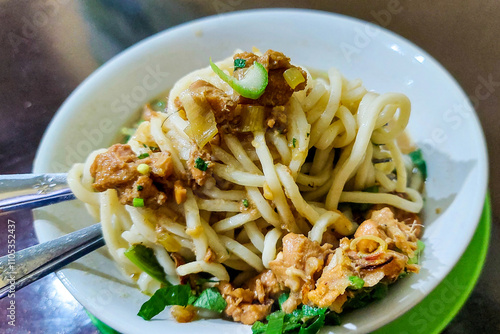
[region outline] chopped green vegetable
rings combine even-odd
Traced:
[[[288,299],[289,295],[289,293],[283,293],[279,296],[278,300],[281,311],[283,309],[282,306],[283,303]]]
[[[249,207],[249,203],[248,199],[243,199],[243,201],[242,202],[244,207],[247,208]]]
[[[315,334],[325,325],[336,325],[340,324],[340,319],[336,313],[325,308],[318,308],[305,305],[294,310],[291,314],[286,314],[282,311],[276,311],[267,316],[268,324],[258,321],[252,326],[252,334],[285,333],[294,333]],[[289,295],[287,293],[283,293],[279,298],[280,307],[287,300]]]
[[[427,177],[427,174],[426,163],[423,157],[422,152],[419,148],[409,154],[414,166],[421,172],[424,179],[428,178]]]
[[[160,150],[160,148],[158,147],[149,146],[149,149],[153,152],[159,152]]]
[[[201,158],[197,158],[195,161],[195,168],[196,168],[202,171],[206,171],[208,167],[208,163],[206,162]]]
[[[239,58],[234,60],[234,71],[235,71],[240,68],[244,68],[246,64],[246,60],[245,59],[241,59]]]
[[[419,257],[421,253],[425,248],[425,244],[420,240],[417,240],[417,249],[414,253],[414,256],[408,260],[408,264],[418,264],[419,262]]]
[[[141,185],[138,185],[137,188],[138,191],[141,191],[145,188]]]
[[[315,334],[319,332],[321,328],[325,325],[325,316],[326,315],[322,314],[315,318],[315,319],[310,325],[306,326],[302,325],[302,326],[299,331],[299,334]]]
[[[358,290],[353,298],[348,299],[344,306],[343,305],[344,310],[357,309],[365,306],[377,300],[383,299],[387,295],[388,287],[386,284],[380,283],[371,288],[366,288]]]
[[[267,328],[265,333],[268,334],[281,334],[283,329],[285,314],[283,311],[272,312],[268,317],[268,321]]]
[[[140,310],[138,314],[140,316],[145,320],[149,320],[164,310],[166,306],[171,305],[176,305],[185,306],[188,304],[189,298],[191,295],[191,289],[189,285],[172,285],[174,286],[169,286],[158,289],[151,298],[142,305]]]
[[[297,140],[296,138],[293,138],[292,141],[293,148],[296,148],[296,144]]]
[[[149,173],[150,169],[149,165],[142,163],[137,166],[137,171],[140,171],[138,172],[144,175]]]
[[[163,100],[156,100],[150,104],[152,109],[155,111],[164,111],[166,107],[166,102]]]
[[[237,92],[244,97],[252,99],[258,99],[264,92],[268,84],[268,72],[262,64],[255,62],[247,70],[244,77],[240,80],[237,79],[228,75],[210,60],[210,65],[212,69],[222,80],[226,82]]]
[[[325,313],[327,309],[325,308],[320,308],[312,307],[307,305],[303,305],[302,308],[302,313],[303,317],[310,317],[318,315],[325,314]]]
[[[124,255],[134,264],[153,278],[167,285],[171,285],[166,279],[165,272],[158,262],[156,258],[152,249],[140,244],[133,245],[124,252]]]
[[[198,298],[193,304],[194,306],[207,309],[221,313],[226,308],[227,304],[225,300],[220,293],[217,288],[208,288],[202,292]]]
[[[143,153],[139,155],[138,158],[138,159],[142,159],[146,158],[150,156],[149,153]]]
[[[144,199],[140,198],[134,198],[132,203],[134,207],[144,207]]]
[[[365,283],[363,279],[357,276],[349,276],[348,278],[350,282],[350,288],[355,290],[359,290],[360,289],[364,286],[364,282]]]
[[[134,135],[136,130],[134,128],[130,128],[124,127],[121,129],[121,134],[128,136],[130,136]]]
[[[267,329],[267,325],[260,321],[256,321],[252,326],[252,333],[255,334],[261,334],[265,333]]]

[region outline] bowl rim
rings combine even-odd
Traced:
[[[194,26],[201,25],[226,18],[249,17],[264,15],[283,15],[296,14],[326,17],[343,22],[376,26],[387,37],[420,52],[433,67],[437,69],[441,75],[463,95],[467,96],[459,84],[453,77],[441,64],[425,51],[405,38],[385,28],[363,20],[340,14],[317,10],[288,8],[274,8],[272,9],[252,9],[214,15],[183,23],[155,34],[131,46],[110,59],[84,80],[68,97],[57,111],[46,130],[36,154],[33,166],[33,172],[47,172],[46,167],[43,162],[43,156],[51,147],[57,135],[57,129],[64,125],[72,116],[72,106],[79,103],[85,96],[85,91],[120,68],[132,59],[142,54],[144,46],[161,40],[169,36],[183,33]],[[478,175],[478,190],[484,196],[475,199],[471,206],[474,210],[475,219],[473,229],[475,230],[480,218],[487,190],[488,174],[488,160],[486,140],[477,114],[467,97],[467,106],[474,111],[471,115],[478,128],[479,140],[482,145],[478,154],[480,158],[478,167],[481,171]],[[453,268],[465,251],[473,236],[471,232],[467,237],[467,241],[453,259],[452,264],[447,266],[445,272],[436,280],[428,285],[429,290],[414,300],[411,306],[394,312],[382,325],[395,319],[418,303],[440,283]],[[64,285],[77,300],[81,303],[77,290],[60,270],[57,275]],[[104,323],[111,323],[116,326],[116,322],[103,317]],[[92,314],[93,310],[92,305],[84,305]],[[40,241],[39,231],[35,231]],[[35,220],[37,215],[35,210]]]

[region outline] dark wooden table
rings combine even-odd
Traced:
[[[0,6],[0,174],[30,172],[35,153],[45,129],[58,108],[79,83],[102,63],[124,48],[155,32],[198,17],[231,11],[262,7],[304,7],[308,3],[299,1],[187,0],[182,1],[128,0],[101,0],[74,2],[66,0],[2,0]],[[371,21],[399,34],[425,49],[446,67],[469,95],[476,98],[476,108],[484,129],[489,146],[490,168],[490,189],[494,216],[491,242],[488,257],[481,277],[469,300],[444,333],[500,333],[500,286],[498,276],[500,269],[500,187],[500,175],[495,167],[500,164],[500,119],[499,113],[500,83],[500,2],[494,0],[480,1],[453,0],[439,1],[375,1],[341,0],[335,1],[313,1],[309,8],[331,11]],[[16,327],[9,326],[7,317],[9,304],[8,299],[0,300],[0,332],[17,333],[97,333],[83,309],[53,274],[16,293]],[[7,252],[7,224],[9,219],[16,222],[16,248],[21,249],[38,243],[33,231],[31,211],[22,211],[0,215],[0,256]],[[491,82],[485,90],[484,80]]]

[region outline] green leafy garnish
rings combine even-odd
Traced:
[[[247,70],[244,77],[240,80],[237,79],[228,75],[210,60],[210,65],[212,69],[221,79],[227,83],[237,92],[244,97],[252,99],[258,99],[264,92],[268,84],[268,72],[262,64],[255,62]]]
[[[244,68],[246,64],[246,60],[244,59],[239,59],[239,58],[234,60],[234,71],[235,71],[240,68]]]
[[[283,293],[279,296],[278,300],[281,311],[283,309],[282,306],[283,303],[288,299],[289,295],[289,293]]]
[[[220,293],[217,288],[208,288],[202,292],[198,298],[193,304],[194,306],[207,309],[221,313],[226,308],[227,304],[225,300]]]
[[[255,322],[252,328],[253,334],[301,333],[308,334],[317,334],[321,328],[326,325],[339,325],[340,321],[339,317],[336,313],[325,308],[319,308],[303,305],[289,314],[285,314],[282,310],[271,313],[267,318],[267,324],[260,321]],[[280,307],[288,298],[288,293],[283,293],[279,298]]]
[[[197,158],[195,161],[195,168],[196,168],[202,171],[206,171],[208,167],[208,163],[206,162],[201,158]]]
[[[153,278],[161,282],[166,285],[170,285],[166,278],[166,274],[156,258],[152,249],[140,244],[133,245],[124,252],[124,255],[134,264]]]
[[[281,334],[283,329],[285,314],[283,311],[276,311],[278,312],[271,313],[268,317],[268,322],[266,332],[266,334]]]
[[[143,159],[149,157],[149,153],[143,153],[139,155],[138,158],[139,159]]]
[[[247,208],[249,207],[249,203],[248,199],[243,199],[243,201],[242,202],[244,207]]]
[[[418,149],[408,154],[410,157],[414,166],[422,173],[424,179],[428,178],[427,177],[427,174],[426,163],[423,157],[422,152],[420,149]]]
[[[417,249],[414,253],[414,256],[408,260],[408,264],[418,264],[419,260],[419,257],[421,253],[425,248],[425,244],[420,240],[417,240]]]
[[[171,305],[177,305],[184,306],[188,305],[188,302],[191,295],[191,289],[189,285],[173,285],[161,288],[157,290],[151,298],[142,305],[140,310],[138,314],[140,316],[145,320],[149,320],[164,310],[166,306]]]
[[[361,289],[364,285],[364,283],[365,283],[363,279],[357,276],[350,276],[348,277],[350,284],[350,288],[356,290],[357,290]]]
[[[293,148],[296,148],[296,144],[297,140],[296,138],[293,138],[292,141]]]
[[[138,185],[137,188],[138,191],[141,191],[145,188],[141,185]]]

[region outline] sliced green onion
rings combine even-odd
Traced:
[[[247,208],[249,207],[249,203],[248,199],[243,199],[243,201],[242,202],[244,207]]]
[[[350,276],[348,277],[350,284],[350,288],[354,289],[355,290],[361,289],[364,286],[365,282],[363,279],[357,276]]]
[[[137,166],[137,171],[140,171],[138,172],[144,175],[149,173],[150,169],[149,165],[142,163]]]
[[[237,79],[228,75],[210,60],[210,65],[212,69],[221,79],[227,83],[237,92],[244,97],[252,99],[258,99],[264,92],[268,84],[268,72],[262,64],[255,62],[247,70],[244,77],[240,80]]]
[[[163,283],[163,284],[170,285],[170,284],[166,279],[166,275],[163,269],[158,262],[156,258],[152,249],[140,244],[133,245],[124,252],[124,254],[129,260],[146,273],[153,278]]]
[[[294,88],[301,83],[305,82],[305,78],[304,77],[299,69],[295,67],[292,67],[284,71],[283,76],[285,80],[292,89],[296,89]]]
[[[144,207],[144,199],[140,198],[134,198],[133,201],[133,206],[136,207]]]
[[[240,68],[244,68],[246,64],[246,60],[244,59],[239,59],[239,58],[234,60],[234,71],[235,71]]]
[[[206,162],[201,158],[197,158],[195,161],[195,168],[196,168],[202,171],[206,171],[208,167],[208,163]]]
[[[146,158],[150,156],[149,153],[143,153],[139,155],[138,158],[138,159],[142,159]]]

